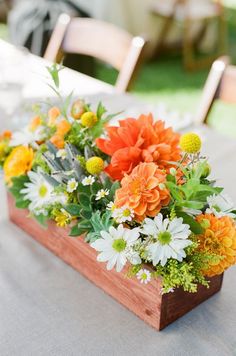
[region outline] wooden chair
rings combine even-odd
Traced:
[[[151,12],[156,15],[162,18],[163,25],[162,26],[158,42],[155,51],[155,56],[165,49],[165,42],[174,22],[181,24],[182,30],[182,42],[181,46],[183,51],[183,57],[184,67],[188,70],[193,70],[202,68],[208,66],[219,56],[225,53],[226,43],[226,23],[224,17],[224,9],[221,0],[155,0],[151,7]],[[204,58],[196,59],[195,50],[198,46],[206,31],[208,24],[214,20],[217,20],[218,25],[217,48],[215,53]],[[194,38],[191,30],[196,23],[202,24],[201,28],[196,37]]]
[[[125,31],[111,24],[97,20],[88,18],[70,18],[67,14],[62,14],[59,18],[56,26],[53,32],[45,53],[44,58],[59,63],[66,53],[76,53],[91,56],[109,64],[119,71],[118,77],[116,82],[115,87],[118,92],[124,92],[129,89],[140,65],[146,41],[141,37],[134,37]]]
[[[229,57],[224,57],[220,58],[214,62],[211,69],[204,88],[198,111],[195,118],[195,122],[198,124],[207,123],[207,119],[215,100],[218,99],[231,104],[236,104],[236,67],[229,64],[230,62]]]

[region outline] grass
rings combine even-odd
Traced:
[[[146,63],[143,67],[132,91],[133,93],[146,101],[153,103],[165,103],[170,109],[177,110],[181,112],[188,112],[195,113],[201,96],[203,86],[210,68],[192,73],[185,72],[182,65],[182,59],[180,55],[178,56],[166,56],[155,61]],[[216,103],[210,116],[209,121],[211,125],[222,132],[236,137],[236,124],[235,111],[236,107],[233,105],[229,106],[222,103]],[[228,36],[229,44],[229,53],[236,65],[236,0],[224,0],[227,7]],[[97,76],[101,80],[114,84],[117,73],[116,71],[104,65],[98,65]],[[6,26],[0,24],[0,38],[7,38],[7,33]]]

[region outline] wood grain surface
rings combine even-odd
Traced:
[[[222,283],[223,275],[210,278],[211,282],[209,289],[199,285],[197,293],[193,294],[185,292],[181,289],[177,289],[172,293],[161,295],[161,283],[160,279],[154,279],[147,285],[141,284],[136,278],[130,279],[126,277],[127,268],[119,274],[115,270],[107,271],[105,263],[99,263],[96,259],[97,253],[84,241],[82,237],[74,238],[68,236],[68,229],[63,229],[56,226],[52,221],[48,223],[48,228],[46,229],[41,226],[34,220],[28,216],[29,214],[27,210],[20,210],[15,207],[15,203],[12,196],[8,193],[8,204],[10,220],[51,251],[86,277],[95,284],[146,322],[157,330],[160,330],[220,290]]]

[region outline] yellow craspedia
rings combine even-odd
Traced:
[[[81,124],[85,127],[86,127],[90,128],[94,126],[98,120],[98,119],[95,113],[91,112],[84,112],[86,113],[82,114],[81,119]]]
[[[197,134],[193,133],[187,133],[183,135],[182,135],[180,139],[180,147],[182,150],[183,151],[187,153],[192,154],[199,152],[201,148],[201,140],[199,136]]]
[[[94,174],[98,174],[102,172],[104,168],[104,162],[102,158],[95,156],[90,158],[89,158],[86,163],[86,168],[89,173],[93,175]]]

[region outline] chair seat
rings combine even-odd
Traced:
[[[217,17],[220,13],[219,6],[211,0],[189,0],[185,3],[181,3],[177,5],[175,11],[174,10],[174,5],[177,0],[155,0],[151,6],[151,10],[154,14],[159,15],[165,17],[169,17],[173,16],[175,20],[179,21],[183,21],[187,18],[194,21]]]

